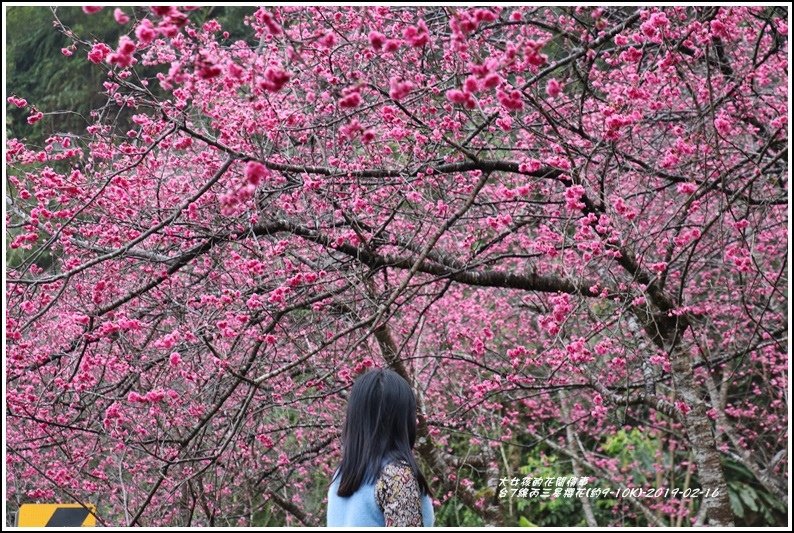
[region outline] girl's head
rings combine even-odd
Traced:
[[[397,460],[405,460],[410,464],[424,492],[429,492],[426,481],[419,471],[412,451],[416,438],[416,400],[412,389],[406,380],[394,371],[387,369],[373,369],[359,376],[356,380],[349,395],[346,418],[342,433],[342,460],[338,474],[341,478],[338,496],[349,496],[363,483],[374,481],[380,473],[382,463]]]

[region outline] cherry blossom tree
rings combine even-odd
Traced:
[[[416,388],[419,416],[417,451],[440,507],[457,501],[489,525],[517,522],[511,485],[526,450],[542,448],[564,458],[576,477],[615,491],[639,486],[669,490],[654,498],[618,498],[613,508],[645,525],[734,524],[725,464],[741,466],[765,494],[787,502],[788,67],[786,11],[767,7],[485,7],[252,7],[245,22],[250,38],[233,41],[218,20],[201,18],[196,8],[158,7],[115,10],[123,33],[117,42],[98,42],[55,23],[72,41],[62,60],[93,63],[105,73],[106,104],[91,115],[86,130],[54,134],[40,147],[14,137],[7,142],[7,231],[12,249],[25,250],[24,260],[7,266],[6,335],[7,499],[17,502],[66,500],[98,502],[99,522],[110,525],[257,525],[268,512],[288,524],[324,524],[323,494],[340,452],[340,424],[350,383],[365,368],[390,365]],[[606,451],[606,440],[633,430],[659,444],[649,464],[622,465]],[[58,118],[9,88],[9,105],[28,109],[28,124]],[[606,525],[593,498],[578,498],[588,525]]]

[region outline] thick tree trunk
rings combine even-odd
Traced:
[[[653,343],[670,354],[671,372],[675,388],[688,408],[684,418],[690,448],[694,455],[697,466],[699,483],[704,492],[708,490],[708,497],[701,496],[701,510],[705,510],[707,524],[714,526],[733,526],[733,516],[719,452],[705,404],[700,398],[689,353],[681,345],[682,336],[691,325],[686,315],[674,316],[670,312],[677,307],[672,299],[649,273],[641,269],[633,253],[622,249],[619,263],[639,281],[647,285],[646,293],[658,311],[654,314],[645,309],[634,309]]]
[[[573,421],[570,415],[569,400],[565,390],[561,389],[559,393],[561,410],[563,415],[566,426],[566,437],[568,450],[571,457],[579,458],[580,454],[578,448],[578,439]],[[599,527],[589,498],[582,498],[581,502],[586,521],[589,527]],[[574,476],[578,479],[584,475],[579,461],[572,459],[572,471]]]
[[[673,381],[677,391],[690,409],[685,415],[685,421],[688,438],[696,461],[699,483],[704,492],[708,489],[709,497],[701,497],[701,504],[705,509],[707,524],[711,526],[733,526],[733,514],[731,510],[727,486],[721,463],[720,456],[712,430],[711,422],[708,417],[705,403],[700,399],[694,379],[692,364],[688,354],[677,346],[671,353],[671,365]]]

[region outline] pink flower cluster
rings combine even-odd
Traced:
[[[573,309],[573,304],[570,295],[566,294],[559,294],[549,298],[550,302],[553,306],[551,315],[546,315],[539,317],[538,322],[540,327],[551,335],[555,335],[559,333],[561,324],[566,320],[569,314]]]
[[[732,121],[728,115],[724,113],[720,113],[714,120],[714,126],[717,131],[721,136],[726,137],[730,136],[733,128],[733,124]]]
[[[383,33],[373,30],[369,33],[368,37],[370,44],[375,51],[395,52],[400,46],[400,41],[396,39],[388,39]]]
[[[218,76],[222,73],[221,67],[215,64],[208,60],[204,60],[198,63],[198,67],[196,71],[198,77],[205,80],[212,79]]]
[[[290,74],[281,68],[276,66],[268,66],[264,74],[264,79],[259,82],[259,87],[270,92],[279,92],[290,79]]]
[[[114,19],[119,25],[124,25],[130,22],[130,18],[123,10],[119,8],[115,8],[113,13]]]
[[[261,7],[253,14],[258,23],[262,25],[273,35],[277,35],[281,34],[282,28],[276,21],[272,13],[265,7]]]
[[[481,64],[469,64],[472,74],[466,78],[461,89],[452,89],[445,92],[446,97],[451,103],[462,105],[468,109],[473,109],[477,106],[474,94],[481,90],[492,89],[498,86],[501,82],[501,78],[494,70],[498,68],[498,62],[492,58]],[[516,96],[517,91],[507,92],[500,90],[498,94],[500,99],[504,99],[503,105],[509,109],[516,109],[521,107],[520,98],[520,92]],[[518,101],[517,105],[514,100]]]
[[[636,63],[640,61],[643,56],[643,52],[639,49],[632,46],[623,51],[619,56],[622,61],[628,63]]]
[[[618,214],[622,216],[626,219],[630,221],[635,219],[639,212],[635,207],[627,205],[623,197],[618,196],[612,198],[612,204],[615,210]]]
[[[269,449],[274,446],[274,442],[270,436],[266,434],[259,434],[254,438],[261,444],[266,448]]]
[[[348,140],[354,139],[357,135],[363,131],[363,127],[358,119],[354,119],[339,128],[340,138]]]
[[[357,363],[353,369],[354,374],[359,374],[364,371],[368,369],[374,367],[375,363],[371,357],[364,357],[361,361]]]
[[[489,89],[497,87],[501,81],[501,78],[496,71],[499,67],[499,62],[493,58],[489,58],[480,64],[470,64],[469,67],[471,70],[472,74],[479,82],[479,89]],[[474,92],[474,90],[469,88],[470,92]]]
[[[134,391],[128,392],[127,401],[131,403],[139,403],[143,404],[160,402],[167,396],[167,392],[160,389],[149,390],[144,396]]]
[[[154,342],[154,347],[166,350],[173,348],[176,344],[181,338],[181,334],[179,330],[175,330],[170,333],[162,337]]]
[[[339,100],[339,104],[340,108],[347,109],[351,109],[359,106],[362,100],[360,94],[360,87],[354,87],[352,88],[348,88],[343,91],[343,97]]]
[[[661,30],[669,26],[669,21],[664,12],[655,12],[650,15],[646,21],[641,24],[640,29],[641,31],[646,37],[655,42],[660,36]]]
[[[510,360],[514,369],[521,364],[527,357],[530,353],[524,345],[520,345],[513,348],[507,350],[506,354]]]
[[[497,20],[497,15],[492,11],[488,9],[478,9],[463,10],[459,15],[450,19],[450,27],[454,33],[470,34],[476,30],[482,22],[492,22]]]
[[[457,104],[461,104],[468,109],[474,109],[476,106],[476,101],[473,96],[471,92],[463,91],[456,89],[452,89],[445,92],[445,94],[447,99],[451,102]]]
[[[548,56],[540,51],[546,43],[542,41],[528,40],[524,47],[524,56],[529,67],[536,70],[539,67],[545,65],[548,60]]]
[[[169,362],[170,366],[175,367],[180,365],[182,361],[182,360],[181,356],[179,352],[172,352],[169,357]]]
[[[581,337],[577,337],[566,346],[566,352],[569,360],[575,364],[582,364],[591,362],[595,360],[590,350],[588,349],[586,340]]]
[[[420,47],[429,43],[429,35],[428,28],[424,20],[420,19],[416,26],[407,26],[403,32],[403,36],[412,47]]]
[[[10,244],[10,248],[15,249],[22,248],[26,249],[30,249],[33,245],[24,243],[33,243],[38,241],[39,237],[38,233],[35,231],[30,231],[32,232],[22,233],[15,237],[13,241]]]
[[[701,231],[698,227],[694,227],[682,231],[678,236],[674,238],[674,242],[677,246],[681,247],[700,238],[701,236]]]
[[[133,55],[136,50],[137,46],[130,38],[125,35],[120,37],[118,46],[115,52],[109,54],[105,60],[112,65],[117,65],[124,68],[134,65],[137,61]]]
[[[92,48],[87,57],[90,62],[98,64],[105,60],[105,59],[112,50],[107,44],[103,43],[95,43]]]
[[[558,80],[551,78],[547,83],[546,87],[546,91],[549,97],[554,98],[558,97],[562,91],[562,86]]]
[[[103,421],[103,425],[106,429],[110,429],[114,422],[118,424],[126,420],[125,419],[120,403],[114,402],[105,410],[105,415]]]
[[[499,230],[503,228],[509,228],[513,221],[512,216],[508,213],[503,213],[494,217],[488,217],[484,220],[488,226],[495,230]]]
[[[7,102],[21,108],[27,106],[28,103],[26,99],[17,97],[15,96],[10,96],[7,98]]]
[[[565,190],[565,197],[566,207],[572,211],[580,211],[587,207],[585,203],[581,201],[585,194],[585,189],[580,185],[572,185]]]
[[[246,163],[245,171],[245,175],[247,182],[257,187],[264,180],[272,176],[270,171],[263,163],[256,161],[250,161]]]
[[[415,86],[412,82],[406,81],[399,77],[392,77],[390,80],[390,86],[389,95],[393,100],[398,101],[408,95]]]
[[[150,19],[143,19],[136,28],[135,34],[138,39],[140,44],[145,45],[150,43],[156,38],[157,34],[157,30],[152,23]]]
[[[521,101],[521,92],[517,89],[499,89],[496,93],[496,97],[503,106],[509,111],[518,111],[524,107],[524,102]]]
[[[525,55],[526,61],[530,67],[536,68],[545,65],[548,59],[547,55],[540,52],[545,43],[541,41],[528,40],[525,47]]]
[[[603,404],[603,397],[599,394],[595,394],[593,397],[593,405],[590,413],[594,418],[598,419],[602,419],[608,414],[608,410]]]
[[[495,374],[493,379],[487,379],[479,383],[476,383],[471,386],[471,397],[475,400],[479,400],[485,397],[489,392],[500,389],[502,386],[501,380],[499,375]]]
[[[39,121],[43,118],[43,112],[39,111],[37,111],[34,109],[32,113],[27,117],[27,123],[31,125],[34,124]]]
[[[614,113],[609,108],[603,112],[606,117],[605,122],[606,131],[605,132],[605,138],[609,140],[616,140],[620,138],[621,134],[620,130],[626,126],[630,125],[641,119],[640,111],[636,110],[629,114]]]
[[[670,372],[671,366],[667,355],[664,351],[660,351],[653,355],[649,358],[649,362],[653,365],[657,366],[661,366],[665,372]]]
[[[725,250],[724,257],[726,261],[734,266],[739,272],[750,273],[754,271],[752,256],[748,250],[740,245],[735,243],[727,246]]]
[[[677,184],[676,189],[680,194],[690,195],[696,192],[698,188],[698,184],[690,182],[682,182]]]

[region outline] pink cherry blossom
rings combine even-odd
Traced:
[[[254,185],[258,185],[270,175],[270,171],[261,163],[257,161],[250,161],[246,164],[245,171],[245,175],[248,182]]]
[[[681,182],[676,185],[676,189],[679,193],[684,194],[692,194],[696,192],[699,186],[695,183],[687,182]]]
[[[9,96],[7,99],[8,102],[20,108],[25,107],[29,104],[28,103],[26,99],[13,96]]]
[[[31,125],[34,124],[39,121],[43,118],[43,113],[39,111],[33,111],[27,118],[27,123]]]
[[[603,498],[591,508],[600,526],[775,525],[787,500],[788,376],[788,21],[781,9],[765,6],[555,6],[283,5],[242,8],[239,24],[228,25],[230,13],[179,5],[114,9],[118,46],[100,27],[109,14],[49,28],[60,63],[89,68],[90,109],[70,109],[66,99],[40,97],[8,82],[9,138],[6,142],[9,260],[6,266],[6,498],[13,513],[20,501],[96,501],[101,526],[238,526],[323,524],[327,484],[346,446],[340,437],[352,381],[368,369],[390,367],[417,391],[416,458],[433,491],[437,525],[458,525],[457,518],[487,526],[517,526],[519,516],[571,526],[587,514],[510,507],[511,471],[532,477],[578,468],[577,478],[610,490],[683,486],[718,489],[707,497]],[[738,470],[769,510],[737,516],[730,488]]]
[[[555,98],[559,96],[562,90],[562,87],[558,80],[551,78],[547,83],[546,87],[546,91],[549,97]]]
[[[409,81],[406,81],[398,77],[391,77],[389,85],[389,97],[395,100],[400,100],[406,97],[415,87],[413,83]]]
[[[155,39],[157,35],[157,31],[154,27],[152,23],[149,19],[143,19],[137,26],[135,30],[135,35],[141,45],[146,45],[150,43]]]
[[[375,30],[370,31],[368,36],[370,44],[376,51],[380,51],[383,47],[386,41],[385,35]]]
[[[289,82],[291,75],[286,71],[278,67],[270,66],[265,70],[264,79],[260,81],[260,87],[270,92],[278,92]]]
[[[119,25],[124,25],[130,22],[130,18],[123,10],[119,8],[115,8],[113,13],[114,19]]]
[[[339,100],[339,106],[342,108],[346,108],[348,109],[358,107],[361,103],[361,95],[357,92],[352,92]]]
[[[109,46],[104,43],[95,43],[92,48],[88,55],[88,60],[92,62],[98,64],[105,60],[108,54],[110,54],[112,50]]]

